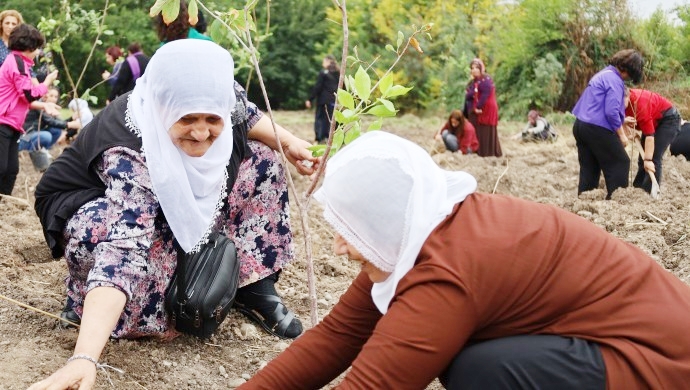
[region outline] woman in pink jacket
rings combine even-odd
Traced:
[[[10,35],[9,42],[10,54],[0,68],[0,194],[11,195],[19,168],[18,157],[18,145],[17,141],[24,131],[22,126],[28,111],[31,102],[38,99],[47,92],[47,88],[57,77],[57,71],[51,72],[41,84],[34,84],[29,71],[34,64],[34,59],[45,42],[44,38],[38,30],[32,26],[23,24],[16,27]]]

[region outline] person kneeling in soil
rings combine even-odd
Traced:
[[[187,253],[195,251],[206,242],[211,231],[218,231],[237,243],[241,285],[235,302],[262,316],[275,336],[295,338],[302,332],[301,322],[282,303],[274,287],[279,271],[286,260],[271,251],[282,249],[286,220],[277,219],[288,195],[280,190],[285,179],[281,167],[264,164],[265,173],[254,167],[253,161],[264,156],[259,149],[251,157],[247,137],[276,147],[274,132],[256,117],[248,117],[246,96],[237,94],[233,77],[233,61],[228,51],[212,42],[199,40],[181,40],[167,44],[158,50],[132,92],[119,97],[102,110],[48,169],[36,188],[36,209],[54,257],[64,256],[68,267],[67,288],[68,302],[62,314],[63,319],[81,323],[74,354],[63,367],[48,378],[33,385],[31,389],[91,388],[95,380],[98,359],[109,338],[133,338],[150,336],[167,340],[179,335],[165,307],[165,295],[177,265],[177,251],[174,241]],[[288,134],[279,133],[286,155],[293,164],[307,159],[317,169],[319,162],[306,147],[311,144]],[[269,266],[254,258],[244,247],[254,246],[254,239],[269,242],[271,247],[260,254],[274,262]],[[247,221],[242,212],[249,206],[260,211],[261,220]]]
[[[443,140],[446,149],[452,152],[456,152],[459,150],[464,154],[469,154],[476,153],[479,148],[479,143],[477,138],[475,129],[471,122],[465,118],[461,110],[453,110],[450,115],[448,120],[440,130],[433,137],[437,140]]]
[[[466,172],[442,170],[424,150],[411,142],[379,130],[361,136],[329,160],[323,185],[314,196],[324,207],[324,217],[335,230],[334,251],[361,265],[361,272],[324,320],[299,338],[239,389],[319,389],[347,370],[338,388],[423,389],[437,377],[449,389],[506,389],[529,388],[572,389],[681,389],[690,382],[690,287],[664,269],[640,249],[617,238],[579,216],[556,207],[502,195],[476,193],[476,180]]]
[[[534,110],[530,110],[528,114],[528,120],[526,126],[520,134],[522,142],[549,141],[555,141],[559,137],[557,133],[553,131],[551,125],[546,118],[542,117],[538,111]]]

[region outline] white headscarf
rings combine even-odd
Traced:
[[[236,102],[233,77],[233,61],[229,52],[216,44],[206,40],[186,39],[168,43],[159,49],[152,57],[143,76],[138,79],[130,98],[129,105],[134,122],[141,131],[142,144],[154,191],[175,237],[182,248],[187,252],[195,250],[209,232],[227,177],[226,168],[233,149],[233,137],[231,114]],[[172,125],[184,116],[191,113],[214,114],[224,119],[224,130],[202,157],[190,157],[173,144],[168,132]]]
[[[452,212],[454,206],[476,190],[477,184],[473,176],[461,171],[448,171],[441,169],[421,147],[407,140],[383,131],[375,131],[362,135],[329,160],[323,185],[313,196],[324,206],[324,217],[345,240],[354,247],[375,267],[392,274],[384,281],[373,285],[372,298],[379,311],[385,314],[399,282],[413,266],[424,242],[440,222]]]

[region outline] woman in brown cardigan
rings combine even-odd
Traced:
[[[690,287],[664,269],[639,249],[618,239],[575,214],[550,206],[505,196],[474,193],[477,183],[469,174],[441,170],[421,147],[385,132],[371,132],[360,137],[331,159],[322,188],[315,194],[336,234],[334,251],[362,264],[362,271],[325,319],[294,342],[240,389],[315,389],[326,385],[349,368],[337,389],[423,389],[437,377],[451,389],[507,389],[530,388],[565,389],[682,389],[690,384]]]

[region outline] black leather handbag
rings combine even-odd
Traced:
[[[239,264],[234,243],[224,235],[214,232],[209,236],[209,240],[198,252],[187,254],[176,244],[178,252],[178,262],[176,271],[166,294],[165,304],[173,327],[180,332],[190,334],[200,338],[207,338],[211,336],[226,317],[234,302],[239,282]]]

